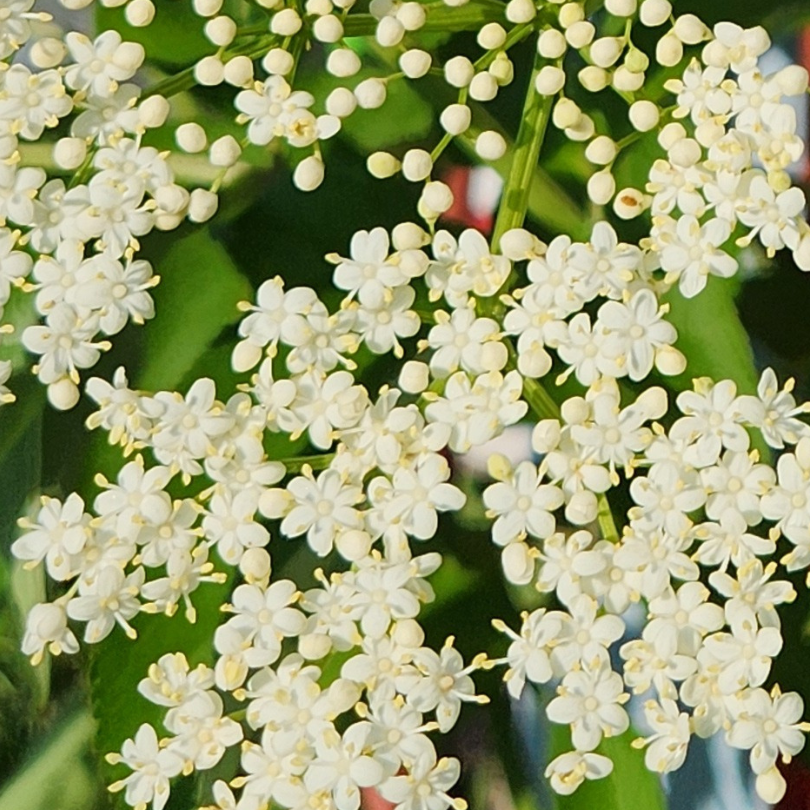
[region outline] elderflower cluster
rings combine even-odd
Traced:
[[[359,810],[361,790],[373,788],[399,810],[464,810],[465,800],[451,796],[461,771],[458,759],[438,756],[434,739],[455,727],[463,703],[486,703],[471,679],[476,670],[505,665],[506,690],[517,699],[528,682],[557,687],[546,717],[570,729],[571,749],[549,764],[546,775],[560,794],[612,772],[600,741],[629,730],[629,694],[646,695],[645,764],[656,773],[680,768],[692,737],[719,734],[749,754],[761,797],[777,802],[786,788],[775,764],[801,751],[807,726],[798,694],[764,689],[782,642],[777,606],[797,596],[778,571],[810,568],[810,411],[766,369],[755,392],[738,393],[734,381],[700,378],[674,397],[663,386],[689,369],[662,296],[675,286],[688,299],[702,292],[709,274],[727,278],[738,270],[733,248],[758,240],[769,255],[787,246],[802,269],[810,269],[810,231],[803,217],[805,198],[787,172],[803,153],[795,116],[783,99],[807,91],[807,73],[795,66],[763,77],[757,63],[769,44],[765,31],[721,24],[710,30],[693,15],[672,16],[668,0],[607,0],[606,15],[589,20],[581,2],[423,3],[374,0],[363,14],[351,2],[260,0],[237,21],[215,0],[194,0],[212,51],[182,73],[142,88],[143,48],[114,31],[37,38],[33,0],[13,0],[0,27],[0,177],[0,302],[31,292],[37,321],[20,336],[57,408],[76,404],[81,370],[90,369],[123,326],[152,318],[153,267],[138,255],[140,236],[213,217],[223,183],[249,148],[282,153],[295,163],[296,186],[313,191],[324,177],[326,143],[356,109],[384,111],[389,83],[432,77],[454,88],[454,99],[438,115],[445,135],[431,153],[421,147],[369,155],[370,173],[424,184],[415,221],[358,231],[328,260],[342,301],[330,310],[315,290],[271,277],[244,303],[231,365],[244,378],[236,390],[218,394],[211,379],[196,380],[186,392],[132,390],[123,371],[86,380],[85,392],[97,405],[86,426],[104,430],[127,458],[113,483],[99,475],[96,497],[42,498],[11,550],[28,567],[44,566],[57,595],[30,610],[22,647],[33,662],[103,640],[118,627],[133,640],[138,613],[183,613],[194,622],[197,589],[228,582],[233,589],[212,639],[214,663],[192,669],[179,651],[155,661],[138,689],[144,698],[166,709],[162,731],[144,723],[110,760],[130,772],[112,785],[132,807],[164,807],[174,778],[215,767],[229,748],[240,747],[239,771],[213,787],[215,807]],[[493,240],[472,227],[456,234],[434,226],[454,202],[450,187],[433,176],[435,162],[451,142],[470,143],[483,160],[500,160],[508,150],[504,134],[472,123],[515,74],[508,50],[531,37],[537,52],[520,137],[541,138],[547,121],[583,147],[594,167],[588,196],[623,220],[650,214],[643,238],[626,243],[604,214],[583,243],[561,233],[546,244],[521,226],[524,216],[501,217]],[[454,480],[454,459],[528,418],[536,460],[489,459],[490,483],[481,495],[507,583],[534,586],[542,596],[516,631],[494,618],[510,642],[506,655],[463,660],[451,638],[438,650],[427,645],[419,614],[435,595],[429,579],[442,562],[439,551],[421,548],[468,499]],[[233,87],[233,131],[210,143],[202,123],[178,120],[168,98],[191,87]],[[592,93],[610,87],[628,101],[630,134],[614,141],[567,94],[569,50],[586,61],[575,80]],[[181,152],[202,153],[215,170],[210,187],[185,188],[168,154],[149,144],[150,132],[169,121]],[[615,191],[614,164],[648,130],[667,154],[650,165],[646,188]],[[306,546],[317,567],[309,584],[274,577],[271,552],[282,536]],[[472,29],[483,54],[476,60],[453,54],[440,63],[419,35]],[[650,58],[631,42],[635,24],[662,29],[653,58],[674,73],[660,92],[644,86]],[[70,134],[52,143],[57,177],[26,163],[26,144],[58,126]],[[309,49],[338,83],[322,98],[298,82],[300,61]],[[356,355],[392,355],[397,370],[380,389],[365,385]],[[266,450],[270,433],[307,445],[309,455],[275,459]],[[150,0],[129,0],[125,16],[132,25],[149,25],[156,11]],[[630,638],[623,614],[642,601],[648,617],[637,638]],[[624,36],[597,35],[612,16],[625,20]],[[12,364],[0,366],[0,399],[13,399],[6,387]],[[15,56],[31,38],[34,72]],[[565,382],[577,391],[558,406],[555,386]],[[361,36],[374,41],[368,52],[354,47]]]

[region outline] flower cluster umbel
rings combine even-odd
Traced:
[[[165,709],[166,738],[146,723],[109,760],[130,770],[113,787],[135,808],[165,806],[173,777],[215,767],[228,747],[241,745],[240,773],[213,788],[217,808],[358,810],[362,789],[373,788],[400,810],[463,809],[465,801],[449,796],[461,772],[458,759],[438,757],[431,735],[450,731],[464,702],[483,703],[470,674],[504,664],[506,688],[517,699],[527,683],[557,685],[547,718],[571,728],[571,750],[550,762],[546,775],[561,794],[612,771],[600,741],[627,731],[629,693],[647,695],[646,765],[655,772],[681,766],[691,737],[719,734],[749,754],[761,797],[777,802],[786,787],[775,765],[802,750],[806,729],[799,695],[763,689],[782,643],[777,606],[797,596],[771,559],[782,536],[793,546],[779,563],[790,572],[810,567],[810,431],[790,390],[766,369],[755,392],[739,394],[733,381],[701,378],[674,398],[648,378],[680,375],[687,367],[661,296],[675,286],[689,299],[704,290],[709,274],[728,278],[738,270],[733,249],[757,240],[769,255],[787,246],[802,269],[810,269],[810,231],[802,215],[806,200],[787,172],[804,151],[789,98],[807,92],[807,73],[794,66],[763,77],[757,62],[770,45],[766,32],[723,23],[711,30],[692,14],[674,17],[668,0],[610,0],[594,21],[578,2],[431,3],[372,0],[369,14],[354,12],[352,0],[259,0],[241,21],[222,13],[222,0],[194,0],[213,50],[188,71],[144,90],[138,80],[144,49],[113,31],[57,37],[30,0],[1,0],[0,30],[0,218],[0,299],[31,292],[40,323],[26,327],[21,339],[57,408],[76,404],[80,369],[90,369],[125,323],[152,317],[152,266],[136,257],[139,236],[214,216],[218,191],[246,149],[285,149],[297,162],[293,180],[301,190],[317,189],[325,171],[321,146],[356,109],[384,108],[388,84],[437,74],[458,92],[438,116],[445,135],[435,149],[370,155],[369,172],[423,184],[416,222],[356,232],[344,254],[328,255],[343,302],[331,312],[312,289],[268,278],[244,311],[231,363],[246,381],[220,401],[211,379],[196,380],[185,393],[133,391],[122,368],[111,381],[90,378],[85,393],[99,405],[87,427],[104,429],[128,459],[113,483],[100,476],[92,507],[78,494],[41,500],[11,550],[65,588],[30,611],[22,649],[33,658],[78,651],[77,622],[87,644],[102,640],[118,626],[132,639],[138,612],[195,615],[194,594],[205,583],[238,580],[214,638],[215,664],[191,668],[182,653],[165,655],[150,668],[138,691]],[[514,78],[510,49],[531,36],[538,51],[527,99],[528,137],[540,139],[547,120],[584,148],[593,171],[587,195],[622,219],[650,216],[644,239],[627,244],[603,216],[585,243],[560,234],[547,245],[520,226],[525,215],[505,196],[494,241],[472,228],[455,235],[434,226],[454,201],[448,185],[432,177],[434,162],[453,139],[471,138],[474,111]],[[559,606],[527,611],[517,632],[494,620],[511,641],[505,657],[463,660],[450,638],[439,651],[427,646],[419,618],[441,556],[414,546],[435,537],[440,514],[465,508],[450,461],[529,417],[538,464],[492,454],[483,498],[506,580],[556,597]],[[191,86],[234,87],[234,131],[211,143],[199,122],[178,122],[168,97]],[[301,539],[333,568],[306,591],[271,571],[271,534]],[[176,179],[171,156],[148,145],[150,131],[170,121],[181,151],[207,154],[217,173],[209,188],[188,189]],[[565,93],[576,83],[593,94],[610,87],[628,102],[629,135],[616,141]],[[661,150],[643,189],[615,189],[614,164],[647,131],[656,131]],[[439,66],[420,44],[420,32],[468,30],[476,26],[480,59],[452,56]],[[313,46],[339,84],[322,99],[295,85],[300,54]],[[369,392],[352,357],[362,348],[400,362],[396,384]],[[644,84],[651,58],[632,43],[637,24],[660,33],[653,58],[673,73],[659,97]],[[71,134],[54,142],[55,178],[21,160],[25,146],[59,124]],[[264,441],[271,432],[308,440],[314,456],[270,459]],[[499,160],[508,148],[502,133],[479,129],[473,143],[481,160]],[[148,26],[156,11],[150,0],[129,0],[125,19]],[[623,614],[642,601],[648,618],[638,638],[628,638]],[[350,39],[373,36],[378,59],[369,75]],[[617,529],[609,498],[620,487],[634,502]],[[548,391],[571,377],[581,392],[557,406]],[[598,35],[598,24],[626,20],[623,36]],[[344,660],[336,678],[324,666],[335,652]],[[29,39],[32,70],[16,55]],[[609,651],[616,646],[623,669],[614,672]],[[782,452],[774,467],[762,450]],[[171,498],[178,478],[187,495]]]

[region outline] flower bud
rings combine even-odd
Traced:
[[[540,35],[537,42],[537,51],[540,56],[550,59],[556,59],[564,55],[567,49],[567,44],[565,36],[560,31],[555,28],[546,28]]]
[[[404,27],[409,32],[417,31],[424,26],[426,19],[426,13],[423,5],[419,2],[412,1],[403,3],[399,8],[396,14],[396,18]]]
[[[505,546],[501,553],[501,561],[504,575],[509,582],[518,585],[528,584],[534,578],[535,557],[529,553],[529,546],[524,542],[512,542]]]
[[[274,75],[286,76],[290,73],[294,65],[294,58],[289,52],[281,48],[273,48],[267,52],[262,61],[262,66],[269,74]],[[327,60],[327,70],[335,75],[329,67],[329,64]]]
[[[205,36],[215,45],[219,47],[226,47],[232,42],[236,35],[237,30],[237,26],[234,20],[230,17],[226,15],[222,15],[210,20],[205,24],[204,29]]]
[[[535,87],[538,93],[544,96],[552,96],[557,94],[563,87],[565,83],[565,72],[560,68],[555,66],[545,65],[537,74],[535,81]]]
[[[219,13],[223,4],[223,0],[193,0],[193,7],[196,14],[205,17],[212,17]]]
[[[75,383],[67,377],[64,377],[59,380],[47,386],[47,397],[52,406],[58,410],[66,411],[72,409],[77,403],[79,399],[79,390]]]
[[[584,526],[590,523],[596,519],[598,511],[598,503],[596,495],[593,492],[586,490],[573,493],[565,508],[564,513],[566,520],[570,523],[577,526]]]
[[[284,8],[273,15],[270,24],[270,31],[275,34],[285,37],[293,36],[299,32],[303,24],[301,18],[296,10],[292,8]]]
[[[639,100],[630,105],[628,112],[629,119],[633,127],[640,132],[647,132],[653,129],[658,123],[660,116],[659,110],[656,104],[648,100]]]
[[[605,0],[605,8],[612,15],[620,17],[629,17],[635,14],[637,7],[637,0]]]
[[[271,573],[271,559],[269,554],[264,548],[258,547],[252,547],[245,550],[239,562],[239,569],[248,584],[253,584],[265,582],[268,580]]]
[[[343,25],[338,17],[332,14],[329,14],[318,17],[314,22],[312,28],[313,35],[318,41],[326,43],[334,43],[339,41],[343,36]]]
[[[622,51],[624,44],[622,39],[615,37],[603,37],[593,42],[590,49],[590,58],[597,67],[607,68],[613,65],[618,59]]]
[[[320,186],[324,178],[325,171],[323,161],[316,155],[310,155],[303,160],[297,165],[293,175],[293,183],[300,191],[312,191]]]
[[[252,83],[254,76],[254,68],[252,60],[248,56],[242,55],[238,55],[229,60],[224,67],[224,78],[227,83],[234,87],[245,87]]]
[[[687,362],[685,356],[677,349],[668,345],[656,349],[655,355],[655,366],[660,373],[666,376],[676,376],[683,373],[686,369]]]
[[[501,254],[513,261],[521,261],[537,257],[543,253],[543,243],[527,230],[522,228],[514,228],[504,232],[499,241],[499,249]]]
[[[471,61],[466,57],[462,56],[454,56],[445,63],[444,70],[445,81],[453,87],[462,88],[468,86],[476,72],[475,71]]]
[[[552,121],[555,127],[562,129],[575,126],[579,121],[582,116],[581,108],[572,100],[567,98],[561,98],[554,107],[552,114]]]
[[[145,27],[151,24],[155,16],[155,7],[151,0],[132,0],[126,5],[125,12],[125,17],[128,23],[134,27]]]
[[[505,53],[499,53],[486,71],[494,77],[499,86],[505,86],[511,83],[514,77],[514,66],[512,62]]]
[[[610,170],[605,169],[593,174],[589,179],[587,183],[587,193],[590,200],[597,205],[607,205],[614,196],[616,188],[615,180]]]
[[[54,146],[54,161],[61,168],[72,171],[78,168],[85,160],[87,153],[87,144],[85,140],[80,138],[66,137],[57,141]]]
[[[402,40],[405,33],[405,29],[401,22],[395,17],[391,16],[385,16],[378,22],[375,34],[377,41],[384,47],[392,47],[398,45]]]
[[[484,25],[480,30],[477,36],[477,42],[482,49],[489,50],[494,50],[502,47],[506,39],[506,32],[502,25],[496,22],[491,22]]]
[[[343,87],[336,87],[327,97],[325,103],[326,110],[328,114],[341,118],[345,118],[353,113],[357,106],[357,101],[353,92],[347,88]]]
[[[583,87],[590,92],[598,92],[605,88],[608,84],[611,76],[605,70],[594,65],[590,65],[581,69],[578,74],[578,80]]]
[[[617,147],[615,142],[609,136],[601,135],[592,140],[585,150],[585,156],[588,161],[597,165],[607,165],[613,162],[617,153]]]
[[[407,393],[414,394],[419,394],[426,390],[430,382],[429,369],[428,365],[422,361],[409,360],[404,363],[399,376],[398,385],[400,389]]]
[[[189,122],[179,126],[175,132],[175,139],[179,147],[184,151],[190,153],[198,153],[204,150],[207,145],[207,141],[206,134],[202,126],[195,122]]]
[[[231,360],[231,365],[234,371],[238,373],[242,373],[255,367],[261,360],[263,353],[262,348],[253,343],[248,340],[242,340],[236,344],[232,353]]]
[[[359,106],[364,109],[377,109],[385,102],[387,93],[385,81],[377,78],[370,78],[360,82],[355,89],[354,93]]]
[[[431,211],[439,215],[450,209],[454,201],[453,193],[448,185],[440,181],[429,181],[424,188],[420,200]]]
[[[639,17],[643,25],[650,27],[655,27],[661,25],[668,20],[672,12],[672,7],[669,0],[643,0],[640,9]]]
[[[299,636],[298,643],[298,652],[305,660],[312,661],[323,659],[330,652],[332,645],[331,639],[328,635],[320,633],[310,633],[305,635]]]
[[[535,18],[537,11],[533,0],[509,0],[506,7],[506,19],[515,24],[521,24],[530,22]]]
[[[410,149],[405,153],[402,163],[402,172],[404,177],[411,182],[418,182],[427,178],[430,174],[433,167],[433,163],[429,153],[422,149]]]
[[[501,134],[493,130],[485,130],[478,135],[475,144],[475,150],[479,157],[488,161],[494,161],[500,159],[506,153],[507,145],[505,140]]]
[[[647,201],[644,194],[636,189],[632,188],[625,188],[617,194],[614,200],[614,212],[622,219],[629,220],[641,214],[647,208]]]
[[[166,121],[170,112],[170,105],[167,99],[161,95],[153,95],[142,101],[138,108],[140,122],[148,129],[155,129],[161,127]]]
[[[637,92],[643,85],[646,77],[644,72],[631,72],[625,65],[621,65],[613,72],[612,79],[612,85],[616,90],[624,92]]]
[[[372,543],[371,536],[365,531],[354,529],[349,529],[338,534],[335,541],[335,545],[338,552],[343,558],[351,562],[360,560],[367,556],[371,548]]]
[[[411,79],[417,79],[422,77],[427,74],[431,66],[432,60],[431,55],[426,51],[419,49],[410,49],[401,55],[399,61],[399,66],[405,76]]]
[[[231,135],[224,135],[212,143],[209,153],[209,159],[211,164],[215,166],[225,168],[233,166],[238,160],[241,154],[241,148],[235,138]]]
[[[683,57],[683,45],[676,35],[671,32],[663,36],[658,42],[656,46],[656,61],[661,65],[667,67],[672,67],[678,64]]]
[[[624,65],[626,69],[632,73],[643,73],[649,68],[649,59],[645,53],[637,48],[631,47],[625,56]]]
[[[332,51],[327,58],[326,65],[327,71],[332,75],[341,78],[353,76],[361,69],[361,61],[358,55],[352,50],[348,48],[341,48]]]
[[[401,163],[394,155],[381,151],[371,153],[367,159],[367,170],[374,178],[383,179],[393,176],[401,169]]]
[[[561,429],[560,422],[556,419],[544,419],[537,423],[533,429],[532,434],[532,447],[535,452],[539,454],[544,455],[556,449],[561,439]]]
[[[208,221],[216,212],[218,207],[218,198],[217,194],[206,189],[198,188],[192,191],[190,195],[187,217],[193,222],[200,223]]]
[[[784,68],[776,74],[776,80],[779,87],[786,96],[799,96],[804,94],[808,88],[808,72],[806,68],[802,66],[794,64]]]
[[[430,243],[430,238],[426,231],[420,226],[412,222],[399,223],[393,228],[391,236],[392,243],[396,251],[417,250]]]
[[[593,41],[595,34],[595,27],[590,21],[582,20],[572,24],[566,29],[565,38],[569,45],[576,49],[581,49],[589,45]]]
[[[170,215],[177,215],[184,211],[188,205],[190,196],[188,191],[183,187],[173,183],[159,187],[155,192],[153,196],[161,211]]]
[[[415,649],[420,647],[424,644],[425,636],[424,631],[415,619],[400,619],[394,623],[393,628],[390,634],[392,641],[396,644],[408,649]]]
[[[572,25],[585,19],[584,9],[582,4],[578,2],[569,2],[561,6],[558,18],[561,26],[566,29]]]
[[[665,151],[669,152],[677,142],[686,137],[686,131],[683,125],[678,122],[671,122],[663,127],[658,136],[658,143]]]
[[[215,86],[221,84],[224,78],[224,66],[220,59],[212,54],[199,60],[194,67],[194,75],[198,84],[205,86]]]
[[[440,115],[439,121],[442,127],[446,132],[452,135],[459,135],[468,130],[471,123],[471,111],[469,107],[463,104],[451,104],[444,109]]]
[[[78,10],[85,8],[93,2],[93,0],[61,0],[61,4],[66,8],[73,11]]]
[[[55,67],[61,63],[67,54],[67,48],[63,41],[54,37],[44,37],[33,42],[30,51],[30,58],[34,65],[42,69],[46,69]]]
[[[581,142],[590,140],[594,135],[595,129],[595,125],[592,118],[586,114],[582,114],[577,122],[572,126],[564,128],[564,134],[569,140]]]
[[[711,33],[707,26],[694,14],[683,14],[676,19],[673,29],[674,34],[683,44],[690,45],[694,45],[711,37]]]
[[[320,17],[332,13],[334,6],[330,0],[306,0],[305,6],[304,6],[306,14]]]
[[[498,90],[498,84],[494,76],[485,71],[476,74],[472,79],[469,86],[469,94],[474,100],[484,102],[492,100],[496,97]]]
[[[767,770],[757,775],[755,784],[755,788],[758,795],[767,805],[775,805],[779,804],[784,796],[787,789],[787,784],[785,779],[779,771],[777,767],[774,765]]]

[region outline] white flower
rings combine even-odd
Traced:
[[[793,250],[797,248],[801,234],[800,227],[802,212],[806,204],[805,196],[800,188],[794,187],[776,194],[765,177],[758,175],[751,182],[749,189],[748,200],[738,211],[738,219],[752,231],[742,241],[747,244],[758,236],[769,257],[773,256],[777,250],[787,246]]]
[[[524,539],[527,533],[538,539],[548,538],[555,532],[556,522],[553,512],[564,503],[563,491],[555,486],[541,483],[544,477],[532,462],[525,461],[519,464],[513,472],[510,468],[503,479],[487,487],[483,496],[488,516],[496,519],[492,528],[492,539],[498,545],[504,546],[511,542]]]
[[[707,637],[704,642],[707,649],[718,661],[719,674],[717,683],[722,694],[729,695],[749,686],[754,687],[761,685],[766,679],[770,671],[772,658],[782,649],[782,638],[779,630],[774,627],[759,628],[753,610],[745,604],[739,604],[727,611],[727,617],[732,633],[716,633]]]
[[[793,379],[789,379],[781,390],[774,372],[770,367],[763,371],[758,385],[756,397],[746,395],[738,397],[737,406],[745,420],[760,430],[766,442],[773,448],[782,449],[786,444],[796,444],[800,438],[810,434],[810,427],[795,417],[808,411],[806,406],[797,404],[792,392],[795,383]]]
[[[369,286],[361,289],[356,299],[354,312],[356,316],[355,330],[370,350],[376,354],[384,354],[390,351],[398,358],[404,356],[404,351],[397,338],[411,338],[418,332],[421,325],[420,317],[410,308],[414,303],[416,293],[411,286],[396,287],[393,291],[377,286]]]
[[[771,490],[776,481],[776,475],[769,465],[755,463],[755,458],[744,452],[737,453],[726,452],[716,465],[701,470],[700,475],[703,485],[710,494],[706,504],[706,515],[715,520],[720,519],[728,509],[740,514],[748,525],[756,525],[761,521],[760,498]]]
[[[450,316],[440,310],[435,313],[436,324],[431,328],[426,342],[434,351],[430,359],[430,369],[435,378],[445,378],[460,367],[472,374],[480,374],[487,371],[500,370],[505,366],[507,358],[506,348],[499,341],[500,334],[498,323],[490,318],[477,318],[473,309],[468,306],[454,310]]]
[[[87,622],[84,638],[87,643],[95,643],[107,637],[117,622],[131,639],[138,635],[127,621],[132,618],[140,611],[141,605],[137,598],[145,577],[144,568],[138,568],[127,576],[117,565],[106,565],[92,581],[79,580],[79,595],[71,599],[67,605],[67,614],[74,619]]]
[[[57,125],[59,119],[69,114],[73,107],[73,101],[66,93],[60,74],[55,70],[46,70],[32,74],[26,66],[18,63],[13,65],[3,74],[2,87],[0,91],[0,121],[5,122],[25,140],[38,140],[46,127],[51,128]]]
[[[142,46],[133,42],[123,43],[120,34],[114,30],[106,30],[92,42],[83,34],[71,30],[65,37],[65,43],[76,64],[68,66],[65,76],[66,84],[76,90],[85,90],[96,96],[109,97],[118,87],[118,83],[132,77],[140,66],[145,54]]]
[[[787,581],[769,581],[776,570],[776,563],[772,561],[765,568],[760,560],[752,559],[739,567],[736,573],[736,579],[722,571],[715,571],[710,574],[709,581],[712,587],[727,600],[725,606],[727,615],[732,616],[741,608],[754,611],[758,622],[764,627],[780,628],[781,624],[776,608],[777,605],[794,602],[797,594],[792,584]]]
[[[679,289],[686,298],[692,298],[704,289],[710,274],[726,278],[733,276],[737,270],[737,261],[719,248],[730,238],[731,226],[726,220],[715,218],[701,225],[694,216],[683,216],[678,219],[675,231],[676,239],[664,245],[660,259],[662,269],[667,272],[667,281],[678,281]]]
[[[59,655],[64,652],[68,654],[75,654],[80,649],[75,636],[67,623],[67,617],[63,604],[57,603],[38,603],[31,608],[27,615],[25,629],[21,645],[22,652],[31,657],[31,664],[36,665],[42,661],[46,649],[53,655]]]
[[[527,679],[538,684],[546,683],[551,680],[553,673],[550,660],[550,652],[561,631],[562,625],[560,612],[547,613],[546,609],[540,608],[523,617],[519,636],[499,620],[494,620],[493,625],[498,630],[508,635],[512,640],[507,653],[509,668],[504,676],[510,695],[516,699],[520,697]]]
[[[151,702],[163,706],[170,707],[182,705],[186,700],[209,689],[214,685],[213,671],[202,663],[190,671],[188,661],[183,653],[167,653],[149,667],[148,676],[139,682],[138,691]]]
[[[292,507],[281,522],[281,532],[289,537],[297,537],[305,533],[309,546],[322,557],[328,554],[338,532],[349,529],[358,529],[362,526],[360,514],[355,506],[363,497],[361,488],[347,483],[337,470],[326,470],[316,478],[306,469],[304,475],[296,477],[286,487],[294,500]]]
[[[550,762],[544,773],[545,777],[549,779],[552,787],[555,792],[562,795],[571,795],[586,779],[591,780],[605,778],[613,771],[613,762],[605,756],[590,752],[571,751],[560,755]]]
[[[679,769],[685,760],[691,733],[688,713],[679,712],[678,705],[674,700],[662,698],[660,702],[652,700],[645,702],[645,719],[654,732],[650,737],[640,738],[633,743],[634,747],[646,746],[645,763],[649,770],[660,773],[666,773]]]
[[[223,717],[223,703],[221,697],[213,691],[201,691],[186,699],[181,707],[172,708],[166,715],[165,726],[176,735],[166,749],[183,757],[187,766],[199,770],[210,769],[220,761],[227,748],[237,744],[243,739],[243,731],[241,725],[227,716]]]
[[[11,545],[12,554],[19,559],[35,563],[45,560],[48,575],[58,581],[66,580],[77,574],[81,563],[80,555],[90,536],[90,516],[84,512],[84,502],[78,494],[73,493],[63,502],[43,495],[41,508],[35,520],[20,519],[19,524],[26,532]]]
[[[629,697],[623,690],[622,678],[610,669],[609,663],[599,658],[592,664],[580,670],[568,671],[558,689],[558,695],[549,704],[546,710],[549,719],[556,723],[571,724],[573,745],[580,751],[591,751],[596,748],[604,736],[618,736],[629,728],[629,718],[622,705]]]
[[[597,324],[600,330],[605,330],[604,354],[613,359],[633,381],[642,380],[650,373],[662,349],[669,348],[678,336],[674,327],[662,318],[668,308],[660,306],[654,293],[648,289],[640,289],[626,303],[608,301],[599,308]]]
[[[317,736],[315,744],[317,758],[309,766],[304,776],[304,783],[310,792],[325,791],[330,793],[338,810],[357,810],[360,806],[360,788],[375,786],[382,781],[384,773],[382,765],[370,755],[369,736],[372,729],[368,723],[355,723],[346,730],[341,737],[334,732]]]
[[[625,628],[623,620],[615,615],[603,615],[597,617],[598,603],[590,595],[582,594],[568,603],[569,615],[563,612],[550,614],[560,619],[561,631],[550,657],[555,673],[559,676],[579,666],[595,666],[597,661],[609,661],[607,651],[611,644],[621,638]]]
[[[211,546],[216,545],[220,557],[229,564],[237,565],[246,549],[266,546],[270,538],[268,530],[254,519],[258,506],[259,496],[255,490],[243,489],[234,495],[215,493],[210,500],[208,512],[202,521],[202,528]]]
[[[754,774],[763,774],[776,764],[779,754],[786,763],[804,748],[805,734],[810,728],[810,724],[801,721],[804,709],[802,698],[795,691],[783,694],[776,687],[771,696],[763,689],[747,690],[734,700],[734,721],[725,738],[732,746],[745,750],[750,749],[750,763]]]
[[[380,787],[380,794],[388,801],[396,805],[397,810],[444,810],[449,807],[459,810],[465,810],[467,805],[463,800],[451,798],[447,793],[456,783],[460,775],[460,764],[457,759],[444,757],[438,760],[432,745],[412,763],[407,775],[389,777]]]
[[[114,792],[125,789],[125,801],[133,807],[151,803],[153,810],[162,810],[170,795],[170,785],[169,780],[180,773],[183,767],[183,757],[169,748],[160,748],[154,727],[144,723],[139,728],[134,737],[125,741],[119,754],[108,755],[108,760],[115,764],[121,763],[132,769],[132,773],[123,779],[113,783],[109,789]]]

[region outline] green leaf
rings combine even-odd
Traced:
[[[252,296],[251,286],[238,270],[222,245],[214,239],[208,229],[201,229],[175,242],[156,268],[162,279],[154,293],[157,316],[145,328],[144,363],[138,381],[139,387],[149,390],[178,386],[225,327],[240,318],[236,306],[239,301]]]
[[[688,365],[685,373],[674,380],[685,388],[694,377],[709,376],[716,380],[731,379],[735,381],[741,393],[755,393],[758,379],[752,350],[747,332],[740,321],[735,302],[736,284],[714,277],[710,277],[706,289],[693,299],[685,299],[675,288],[663,298],[671,307],[667,319],[677,327],[679,337],[676,345],[687,357]]]
[[[666,802],[660,783],[660,778],[644,766],[644,752],[631,747],[630,743],[637,735],[632,729],[619,737],[603,739],[596,751],[610,758],[614,764],[613,771],[605,779],[586,781],[570,796],[556,796],[557,810],[647,810],[666,810]],[[567,744],[568,730],[557,726],[554,735],[555,747],[560,746],[558,753],[571,748]]]
[[[137,42],[143,45],[148,57],[173,66],[192,64],[207,54],[213,53],[216,49],[204,36],[200,18],[194,12],[190,4],[181,0],[155,0],[156,16],[148,27],[136,28],[127,23],[124,11],[125,5],[109,8],[98,4],[96,8],[96,28],[99,33],[109,29],[117,30],[125,41]]]
[[[84,760],[84,753],[93,731],[93,718],[84,710],[73,715],[56,730],[43,748],[33,755],[13,779],[8,780],[0,793],[0,810],[86,810],[94,804],[96,785],[93,775]]]
[[[204,583],[190,596],[197,610],[197,622],[191,625],[184,616],[182,607],[174,617],[141,614],[131,622],[139,630],[139,639],[128,641],[117,628],[108,638],[94,648],[91,669],[91,693],[93,714],[97,722],[95,745],[100,755],[119,750],[124,739],[133,735],[142,723],[150,723],[156,727],[159,737],[162,732],[161,718],[165,715],[165,708],[150,703],[137,692],[137,685],[147,674],[149,666],[165,653],[184,652],[192,668],[201,662],[209,664],[213,662],[212,641],[215,627],[222,621],[220,607],[226,600],[231,587],[229,583],[219,584]]]
[[[431,131],[434,115],[431,105],[413,88],[403,80],[388,82],[386,100],[379,110],[366,110],[358,108],[353,114],[342,122],[341,133],[364,155],[380,149],[386,149],[401,143],[411,143],[425,138]],[[323,97],[334,88],[345,84],[345,80],[340,80],[322,71],[315,76],[302,77],[304,87],[318,97]],[[367,69],[357,74],[357,81],[377,75],[373,70]]]

